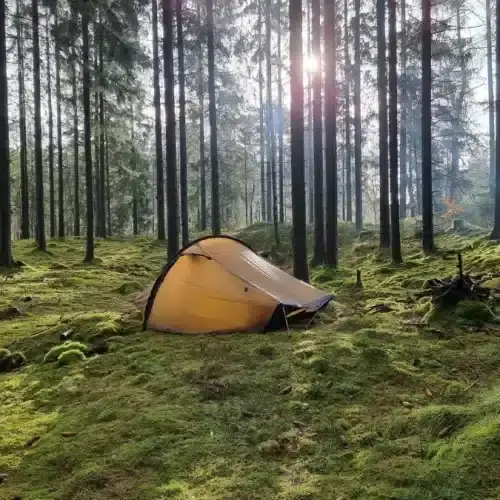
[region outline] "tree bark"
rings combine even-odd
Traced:
[[[361,68],[360,29],[360,0],[355,0],[354,37],[354,53],[355,58],[354,73],[354,96],[355,114],[354,118],[355,132],[355,203],[356,207],[355,221],[357,230],[361,231],[363,223],[363,219],[362,210],[363,206],[362,201],[362,168],[361,121]]]
[[[20,9],[20,0],[17,0],[16,4],[17,26],[17,45],[18,67],[18,82],[19,104],[19,125],[20,147],[20,170],[21,192],[21,239],[27,239],[30,237],[29,202],[29,189],[27,149],[26,114],[25,89],[24,68],[24,32]]]
[[[131,169],[134,174],[132,181],[132,212],[133,234],[136,237],[139,233],[139,219],[138,206],[137,183],[137,164],[136,159],[135,136],[135,126],[134,107],[132,102],[131,105]]]
[[[266,197],[266,178],[265,155],[264,126],[264,122],[263,115],[264,111],[263,94],[264,90],[263,75],[263,70],[262,66],[263,62],[262,35],[262,11],[261,0],[258,0],[258,49],[259,67],[258,71],[259,89],[259,119],[260,159],[261,193],[261,217],[263,221],[268,221],[268,216],[267,212],[270,207],[266,207],[267,200]]]
[[[60,44],[58,34],[55,37],[55,50],[56,72],[56,104],[57,126],[58,167],[58,238],[65,238],[64,202],[64,190],[63,167],[62,131],[61,100],[61,88],[60,65]],[[57,8],[56,6],[55,21],[55,26],[58,27],[58,21]]]
[[[270,149],[269,147],[270,156],[268,160],[270,167],[270,187],[268,181],[268,190],[271,186],[272,198],[271,204],[272,206],[272,218],[274,229],[274,234],[276,246],[279,247],[280,243],[277,193],[276,170],[276,139],[274,125],[273,100],[272,89],[272,64],[271,41],[272,34],[271,21],[271,0],[267,0],[266,5],[266,61],[267,83],[268,119],[268,136],[270,143]]]
[[[290,32],[290,71],[291,105],[290,111],[291,127],[291,164],[292,186],[292,215],[293,227],[292,231],[294,255],[293,271],[295,277],[307,282],[309,278],[307,256],[306,212],[305,193],[304,154],[304,99],[303,76],[302,33],[302,0],[290,0],[289,4]]]
[[[335,0],[325,0],[324,9],[325,68],[325,133],[326,141],[325,160],[327,197],[326,204],[326,264],[335,268],[338,264],[338,244],[337,240],[338,210],[337,151],[337,128],[336,117],[337,109],[336,86],[336,56],[337,52],[336,41],[336,9]]]
[[[309,224],[314,224],[314,166],[313,135],[313,108],[312,83],[311,70],[306,72],[307,76],[307,151],[308,157],[307,162],[308,184],[308,198]],[[307,56],[310,61],[314,60],[313,49],[312,51],[311,22],[311,2],[306,2],[307,20],[306,26],[307,34]]]
[[[491,239],[500,240],[500,154],[496,154],[495,187],[494,223]],[[498,76],[496,79],[496,102],[495,100],[496,110],[496,151],[500,151],[500,79]],[[497,14],[496,19],[496,74],[500,76],[500,15]],[[500,14],[500,0],[496,0],[496,12]]]
[[[166,172],[167,194],[167,230],[168,252],[168,261],[172,263],[179,250],[178,194],[177,183],[176,144],[175,103],[174,89],[175,83],[173,61],[173,7],[168,0],[163,0],[163,38],[165,93],[166,123]]]
[[[54,238],[56,234],[56,221],[55,198],[54,160],[53,122],[52,94],[51,71],[50,48],[50,13],[47,17],[46,34],[46,53],[47,75],[48,114],[48,123],[49,143],[48,150],[49,172],[49,219],[50,223],[49,228],[51,238]]]
[[[278,30],[277,34],[278,42],[277,47],[278,69],[278,104],[279,114],[278,135],[278,161],[279,183],[279,219],[280,223],[284,223],[285,219],[284,190],[284,167],[283,150],[284,146],[283,129],[283,99],[282,95],[283,91],[282,82],[282,64],[281,41],[281,0],[278,0],[277,4],[278,16]]]
[[[103,43],[103,35],[102,14],[99,12],[99,180],[99,191],[100,199],[99,204],[100,208],[99,219],[99,232],[101,237],[106,237],[106,209],[105,166],[105,106],[104,93],[105,85]]]
[[[206,170],[205,147],[205,122],[204,99],[204,76],[203,53],[203,47],[204,37],[200,36],[198,55],[198,69],[199,75],[198,88],[199,110],[199,144],[200,166],[200,229],[204,232],[207,228],[207,209],[206,186]],[[202,19],[200,6],[198,3],[197,8],[197,14],[200,25],[200,34],[202,31]]]
[[[1,2],[0,9],[0,266],[8,266],[12,264],[11,226],[10,171],[9,132],[8,109],[8,90],[7,67],[6,30],[6,11],[5,2]],[[35,15],[32,20],[35,21]]]
[[[110,181],[109,148],[109,141],[108,134],[107,130],[105,135],[106,145],[106,159],[105,157],[106,165],[106,189],[107,209],[108,231],[108,236],[111,237],[112,235],[111,207],[111,194]]]
[[[380,189],[380,248],[389,248],[391,243],[390,222],[389,193],[388,137],[387,96],[386,57],[385,20],[385,0],[377,0],[377,71],[379,108],[378,112],[379,128],[379,167]]]
[[[207,45],[208,67],[208,83],[209,105],[210,138],[211,150],[211,166],[212,216],[212,234],[219,235],[221,231],[220,210],[219,173],[217,136],[217,119],[215,89],[215,59],[214,34],[213,0],[206,0],[207,18],[206,22],[207,26]]]
[[[87,232],[85,262],[92,262],[94,259],[94,217],[92,165],[92,147],[91,143],[92,139],[91,124],[90,94],[91,84],[90,70],[89,49],[89,0],[84,0],[82,16],[82,31],[83,45],[82,50],[83,54],[83,100],[84,122],[84,141],[85,163],[86,203]]]
[[[349,48],[348,25],[349,17],[348,0],[344,0],[344,50],[345,92],[345,105],[346,109],[345,114],[345,180],[344,191],[346,218],[347,222],[352,222],[352,181],[351,158],[352,154],[351,147],[351,127],[350,104],[350,86],[351,72],[349,52]]]
[[[321,9],[320,0],[312,0],[311,4],[312,14],[312,45],[313,51],[318,61],[318,66],[314,71],[312,83],[313,87],[313,128],[314,150],[314,220],[315,224],[314,241],[314,254],[313,259],[314,265],[320,265],[324,263],[325,257],[324,222],[323,177],[323,138],[322,115],[322,74],[320,60],[321,62]]]
[[[244,149],[244,193],[245,215],[245,225],[248,226],[249,224],[249,208],[248,201],[249,203],[248,188],[248,164],[247,166],[248,160],[247,148],[245,144]]]
[[[179,94],[179,137],[180,159],[180,188],[182,240],[183,247],[189,243],[189,225],[188,202],[188,174],[187,151],[186,118],[185,87],[184,50],[182,12],[182,0],[176,0],[177,36],[178,66]]]
[[[486,31],[487,53],[487,70],[488,92],[488,106],[489,128],[489,176],[490,194],[492,200],[495,196],[495,111],[495,105],[493,87],[493,67],[492,44],[491,10],[491,0],[486,0]]]
[[[160,86],[160,75],[158,41],[158,13],[157,0],[152,0],[152,20],[153,42],[153,70],[154,92],[155,122],[155,140],[156,162],[156,185],[157,215],[157,238],[161,241],[165,241],[165,207],[164,184],[164,175],[162,137],[161,109]]]
[[[390,183],[391,205],[391,243],[392,259],[395,264],[402,263],[400,230],[399,207],[398,164],[398,108],[397,97],[398,93],[397,70],[397,39],[396,16],[396,0],[388,0],[389,14],[389,104],[390,162]]]
[[[401,91],[400,143],[400,218],[406,218],[407,206],[407,186],[408,182],[407,175],[408,168],[407,163],[407,108],[408,104],[406,68],[407,64],[406,15],[406,0],[401,0],[401,70],[400,87]]]
[[[46,251],[45,223],[44,200],[42,141],[41,112],[41,95],[40,72],[40,53],[39,30],[39,23],[38,0],[32,0],[32,28],[33,58],[33,73],[34,103],[35,161],[36,206],[36,237],[38,250]]]
[[[72,50],[72,85],[73,93],[72,97],[73,111],[73,145],[74,149],[73,154],[74,182],[74,236],[80,236],[80,182],[79,159],[79,134],[78,111],[77,73],[77,69],[76,50],[75,43],[73,43]]]
[[[422,118],[421,125],[422,129],[421,134],[422,168],[421,174],[422,182],[422,219],[423,223],[422,232],[422,242],[424,253],[430,253],[434,251],[433,212],[432,169],[432,129],[431,106],[431,90],[432,86],[431,65],[431,50],[432,46],[431,21],[431,0],[423,0],[422,25],[422,103],[421,108]]]

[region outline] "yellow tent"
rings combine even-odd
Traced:
[[[194,241],[181,250],[173,262],[164,269],[154,284],[146,301],[144,296],[136,302],[145,304],[144,329],[192,334],[199,333],[260,332],[287,327],[289,323],[313,317],[316,312],[326,306],[334,298],[289,275],[263,259],[242,242],[229,236],[209,236]]]

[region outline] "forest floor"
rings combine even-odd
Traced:
[[[407,301],[427,278],[455,275],[455,258],[444,253],[425,258],[410,230],[404,238],[404,265],[397,267],[377,251],[377,240],[367,231],[358,239],[352,227],[341,225],[341,270],[316,269],[312,274],[315,285],[337,295],[336,301],[319,319],[319,324],[305,331],[194,337],[141,331],[141,316],[131,303],[133,295],[151,283],[165,263],[166,246],[145,238],[98,241],[93,265],[82,265],[84,240],[50,241],[48,254],[39,253],[32,242],[16,242],[14,256],[26,264],[19,271],[0,271],[0,310],[13,305],[22,315],[0,321],[0,347],[25,353],[27,364],[20,370],[0,375],[0,499],[34,500],[183,500],[318,499],[483,500],[500,498],[500,327],[466,302],[428,327],[416,326],[429,309],[429,303]],[[483,236],[442,235],[436,240],[440,248],[462,251],[466,269],[500,271],[500,247]],[[89,345],[106,337],[110,347],[108,354],[66,357],[66,364],[42,361],[50,349],[60,344],[59,334],[73,328],[75,340]],[[258,251],[272,247],[272,228],[257,224],[237,234]],[[275,259],[286,268],[291,262],[290,228],[282,228],[283,247]],[[353,289],[356,268],[362,269],[364,290]],[[390,305],[390,313],[367,312],[377,302]]]

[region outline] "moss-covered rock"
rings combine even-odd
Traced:
[[[57,364],[60,366],[64,366],[86,360],[85,354],[81,350],[75,349],[65,351],[60,354],[57,360]]]
[[[49,363],[58,361],[60,355],[67,351],[72,351],[77,350],[84,355],[88,352],[88,346],[81,342],[72,341],[68,341],[60,345],[55,346],[48,351],[44,358],[43,363]]]

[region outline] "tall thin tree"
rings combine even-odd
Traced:
[[[206,170],[205,147],[205,116],[204,97],[205,87],[204,76],[205,74],[203,62],[203,45],[205,40],[203,28],[203,22],[201,12],[201,7],[198,3],[197,8],[197,15],[200,26],[200,36],[198,52],[198,91],[199,113],[199,146],[200,168],[200,229],[204,232],[207,228],[207,207],[206,184]]]
[[[345,186],[344,190],[346,209],[346,220],[352,223],[352,181],[351,158],[352,154],[351,147],[351,125],[350,102],[351,98],[350,91],[351,67],[349,53],[349,15],[348,0],[344,0],[344,74],[345,96]]]
[[[49,219],[50,223],[49,227],[50,237],[54,238],[56,234],[56,220],[55,197],[55,186],[54,163],[54,149],[53,126],[52,88],[51,61],[50,42],[51,38],[50,29],[50,22],[51,16],[49,11],[47,15],[46,34],[46,58],[47,80],[48,115],[48,129],[49,139],[48,152],[49,174]]]
[[[72,45],[71,51],[72,65],[72,94],[73,116],[73,149],[74,201],[74,236],[80,236],[80,180],[79,157],[79,146],[80,136],[79,132],[78,109],[77,70],[76,41]],[[74,11],[72,15],[76,17],[76,13]]]
[[[216,235],[220,234],[221,229],[220,212],[219,172],[217,133],[217,118],[215,88],[215,58],[214,35],[214,23],[213,0],[206,0],[206,4],[207,48],[208,70],[209,117],[210,127],[211,171],[212,213],[212,233]]]
[[[402,263],[400,231],[399,206],[398,163],[398,106],[397,99],[398,93],[397,70],[397,38],[396,15],[396,0],[388,0],[389,24],[389,113],[390,153],[390,184],[391,206],[391,243],[392,259],[394,263]]]
[[[166,172],[167,194],[167,225],[168,259],[171,263],[179,251],[178,193],[177,178],[176,149],[175,103],[174,88],[175,84],[174,77],[173,50],[173,6],[170,0],[163,0],[163,45],[164,67],[165,93],[166,123]]]
[[[332,267],[337,267],[337,231],[338,219],[337,206],[338,202],[337,159],[337,127],[336,118],[337,108],[336,85],[336,7],[335,0],[325,0],[324,7],[324,29],[325,51],[325,133],[326,141],[325,158],[326,180],[326,255],[325,262]]]
[[[161,109],[160,86],[160,66],[158,44],[158,13],[157,0],[152,0],[152,20],[153,42],[153,72],[154,94],[155,122],[155,140],[156,162],[156,187],[157,209],[157,236],[160,241],[165,240],[165,208],[164,185],[164,172],[163,159],[162,136]]]
[[[323,263],[325,255],[324,226],[323,180],[323,138],[322,115],[322,74],[320,60],[321,62],[321,7],[320,0],[312,0],[311,6],[312,12],[312,36],[313,52],[318,62],[313,75],[313,128],[314,150],[314,220],[315,224],[314,241],[314,254],[313,259],[314,265],[319,265]]]
[[[9,142],[8,98],[7,61],[6,32],[6,8],[5,1],[1,1],[0,4],[0,266],[8,266],[12,264],[11,223],[10,188],[10,165]]]
[[[423,0],[422,7],[422,27],[421,31],[422,41],[422,98],[421,111],[422,115],[421,126],[421,141],[422,167],[421,171],[422,183],[422,242],[424,252],[429,253],[434,252],[433,208],[432,175],[432,130],[431,99],[432,77],[431,70],[432,44],[431,21],[431,0]]]
[[[186,121],[185,75],[184,50],[184,40],[182,12],[182,0],[176,0],[177,36],[178,68],[179,94],[179,133],[180,177],[181,224],[182,232],[182,241],[183,245],[187,245],[189,241],[188,191],[188,177],[187,146]]]
[[[46,251],[45,221],[44,200],[43,165],[42,148],[41,104],[40,62],[39,20],[38,0],[32,0],[32,33],[33,55],[33,80],[34,102],[34,123],[35,141],[34,145],[35,151],[35,173],[36,195],[36,237],[38,250]]]
[[[278,0],[276,8],[278,13],[277,26],[278,24],[277,35],[278,82],[277,80],[278,90],[278,107],[279,113],[278,132],[278,155],[279,189],[279,219],[280,223],[284,223],[285,217],[284,190],[284,162],[283,151],[284,147],[283,126],[283,104],[282,65],[282,42],[281,38],[282,34],[281,25],[281,13],[282,7],[281,0]]]
[[[489,128],[489,181],[491,198],[494,199],[495,193],[495,112],[495,108],[493,84],[493,66],[492,43],[492,34],[491,19],[492,15],[491,10],[491,0],[486,0],[485,10],[486,12],[486,31],[487,53],[487,71],[488,93],[488,106]]]
[[[27,149],[26,112],[25,91],[25,80],[24,73],[25,69],[24,58],[24,32],[23,21],[21,15],[21,0],[17,0],[16,4],[17,28],[18,85],[19,101],[19,128],[20,150],[20,171],[21,193],[21,219],[20,223],[21,233],[20,235],[22,239],[26,239],[30,237],[29,204],[28,166]]]
[[[106,236],[106,204],[105,200],[106,196],[105,183],[105,96],[106,78],[104,72],[104,29],[102,19],[102,13],[99,12],[99,63],[99,151],[99,176],[98,180],[99,186],[99,194],[100,198],[99,203],[99,234],[102,238]]]
[[[495,103],[496,107],[496,151],[500,151],[500,76],[500,15],[497,14],[496,19],[496,76],[496,99]],[[494,216],[494,225],[491,238],[495,240],[500,240],[500,154],[497,154],[495,164],[495,193]],[[496,0],[496,12],[500,14],[500,0]]]
[[[268,160],[270,168],[268,172],[270,175],[269,179],[271,186],[269,186],[272,193],[272,198],[270,206],[272,206],[272,218],[274,229],[275,242],[278,247],[280,244],[277,193],[276,170],[276,139],[274,125],[273,96],[272,93],[272,59],[271,44],[272,30],[271,17],[272,13],[271,4],[271,0],[267,0],[266,7],[266,60],[268,115],[268,137],[270,144],[269,150],[270,156]]]
[[[263,95],[264,91],[263,70],[262,26],[262,11],[261,0],[259,0],[257,6],[258,4],[258,58],[259,62],[258,71],[259,99],[259,125],[260,155],[260,172],[261,194],[261,217],[263,221],[268,220],[268,211],[266,193],[266,181],[265,158],[264,121],[264,108]]]
[[[84,143],[85,164],[86,204],[86,223],[87,227],[85,263],[94,261],[94,218],[92,156],[91,142],[92,138],[91,125],[90,93],[91,85],[89,49],[89,12],[90,4],[89,0],[84,0],[82,12],[82,42],[83,82]]]
[[[289,0],[290,59],[290,88],[291,104],[290,111],[291,133],[291,159],[292,193],[292,214],[293,228],[292,237],[294,252],[293,272],[295,277],[307,282],[309,278],[307,259],[306,210],[305,195],[304,152],[304,101],[303,68],[302,30],[303,26],[302,0]]]
[[[362,198],[362,148],[361,125],[361,58],[360,35],[360,19],[361,15],[360,8],[360,0],[355,0],[354,33],[354,103],[355,109],[354,113],[355,143],[355,206],[356,210],[355,219],[356,228],[359,232],[362,228],[363,222],[363,216],[362,211],[363,207]]]
[[[379,131],[379,152],[380,204],[380,248],[389,248],[390,244],[390,219],[389,196],[389,176],[388,153],[388,126],[387,103],[386,49],[386,45],[385,0],[377,0],[376,4],[377,14],[377,79],[379,106],[378,109]]]
[[[407,80],[406,70],[407,64],[407,41],[406,18],[406,0],[401,0],[400,8],[401,10],[401,67],[400,90],[401,97],[400,112],[400,166],[400,218],[405,219],[407,210],[407,190],[408,186],[407,171],[407,113],[408,103]]]
[[[62,121],[61,102],[62,98],[61,93],[61,77],[60,73],[61,69],[60,39],[58,32],[56,32],[55,39],[55,51],[56,73],[56,106],[57,128],[58,167],[58,237],[65,238],[64,198],[63,160],[62,133]],[[55,26],[57,31],[59,22],[58,21],[57,4],[55,7]]]

